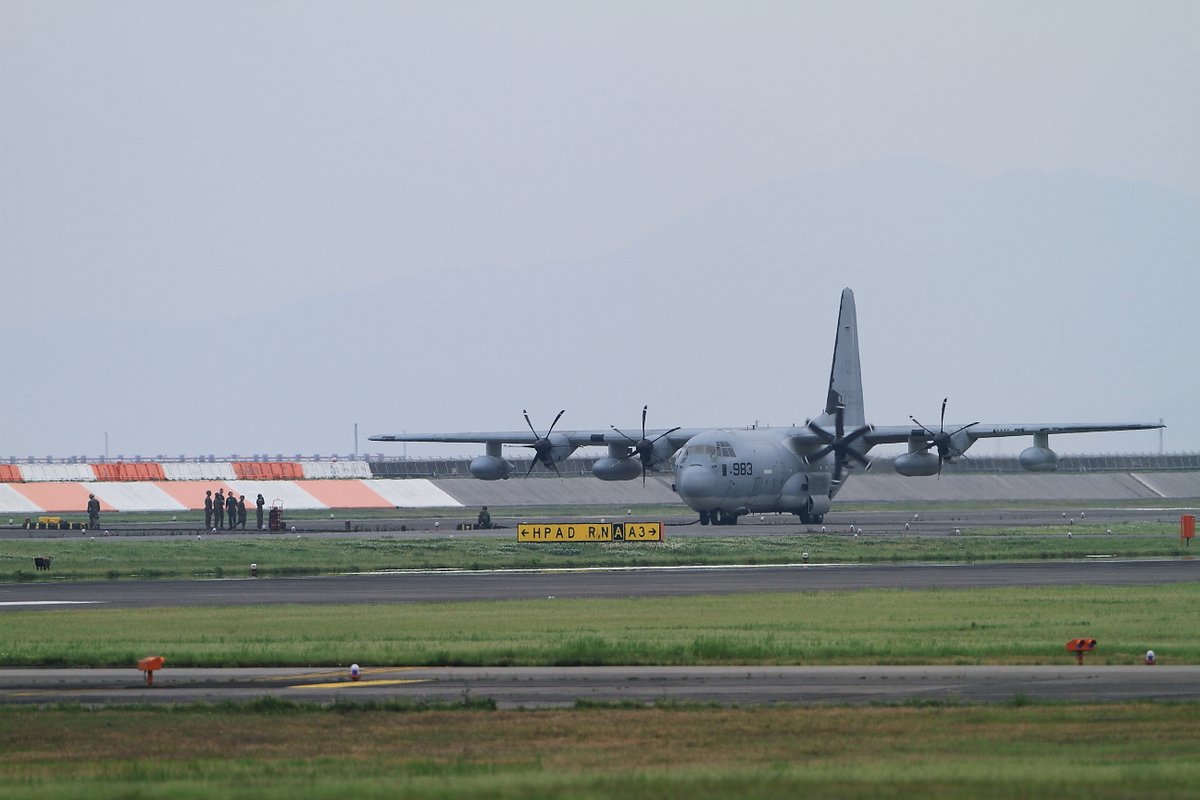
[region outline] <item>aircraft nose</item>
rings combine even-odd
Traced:
[[[703,466],[686,466],[677,480],[677,492],[684,499],[695,499],[714,495],[716,488],[716,479],[711,469]]]

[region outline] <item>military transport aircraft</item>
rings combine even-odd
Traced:
[[[535,451],[525,478],[538,462],[553,470],[580,446],[607,446],[608,454],[594,463],[592,474],[602,480],[632,480],[671,462],[674,473],[673,489],[687,505],[699,512],[700,524],[735,524],[742,514],[780,511],[795,514],[805,523],[819,523],[851,471],[857,466],[868,467],[867,452],[876,445],[906,443],[909,451],[894,460],[895,471],[906,476],[940,476],[943,464],[961,457],[980,438],[1032,435],[1034,444],[1019,455],[1022,468],[1037,472],[1055,470],[1058,458],[1047,442],[1050,434],[1156,429],[1164,426],[1154,423],[1082,424],[945,424],[945,400],[936,431],[912,418],[909,425],[871,426],[865,420],[854,293],[848,288],[843,290],[826,404],[823,413],[802,427],[646,430],[646,407],[639,439],[612,426],[609,430],[554,431],[564,412],[560,411],[545,434],[538,433],[525,412],[528,431],[375,435],[371,441],[403,442],[482,443],[487,450],[469,465],[473,477],[485,480],[508,479],[515,468],[501,456],[502,445],[518,445]]]

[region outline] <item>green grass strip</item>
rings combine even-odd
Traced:
[[[1074,636],[1098,639],[1090,664],[1136,664],[1147,649],[1154,649],[1163,663],[1200,663],[1200,640],[1194,634],[1191,611],[1200,605],[1200,583],[1159,586],[1088,586],[962,590],[878,590],[649,598],[512,601],[386,605],[315,605],[197,608],[31,610],[4,612],[0,657],[2,666],[127,666],[148,653],[165,655],[170,666],[444,665],[935,664],[1061,664],[1070,661],[1063,645]]]
[[[393,798],[689,797],[1001,798],[1022,797],[1112,798],[1191,798],[1200,782],[1200,737],[1195,704],[1127,704],[1104,705],[943,707],[578,710],[557,711],[303,712],[266,716],[219,709],[58,710],[0,709],[0,739],[6,746],[0,765],[0,790],[6,799],[54,798]]]
[[[1108,527],[1099,525],[1075,526],[1069,539],[1063,529],[963,530],[961,536],[920,537],[897,534],[854,537],[847,534],[675,537],[661,543],[578,543],[522,544],[510,539],[445,534],[416,539],[384,535],[368,538],[340,539],[290,535],[248,535],[239,538],[183,535],[163,541],[133,536],[93,537],[89,534],[44,540],[0,539],[0,581],[118,580],[244,576],[255,563],[260,577],[308,575],[403,569],[525,569],[596,566],[654,566],[799,563],[807,552],[811,563],[956,562],[1080,559],[1098,555],[1126,558],[1179,557],[1191,552],[1179,543],[1177,525],[1139,523]],[[34,556],[54,557],[50,571],[36,571]]]

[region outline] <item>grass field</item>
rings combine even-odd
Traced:
[[[560,711],[511,711],[342,704],[323,709],[267,699],[242,706],[161,708],[0,707],[0,797],[9,798],[443,798],[744,798],[806,796],[859,798],[1194,797],[1200,778],[1198,704],[1031,705],[1018,696],[1006,705],[825,708],[602,707]],[[1132,664],[1153,647],[1163,664],[1200,663],[1200,642],[1190,616],[1200,602],[1200,584],[1162,586],[962,590],[884,590],[608,600],[553,600],[363,606],[171,607],[141,610],[4,611],[0,616],[0,666],[128,666],[151,651],[168,657],[168,667],[209,666],[752,664],[1064,664],[1071,660],[1062,643],[1078,635],[1098,639],[1093,664]],[[1175,525],[1126,527],[1074,526],[1072,539],[1044,529],[973,532],[940,538],[829,535],[675,538],[660,545],[517,545],[514,541],[445,535],[425,538],[190,537],[158,541],[129,537],[0,541],[0,581],[243,576],[254,561],[262,577],[384,569],[795,562],[807,551],[811,562],[1031,560],[1095,555],[1179,557]],[[34,555],[54,555],[50,573],[32,571]]]
[[[452,665],[927,664],[1069,664],[1063,644],[1072,637],[1095,637],[1101,645],[1088,659],[1095,664],[1136,664],[1147,649],[1154,649],[1163,663],[1200,663],[1200,645],[1191,611],[1200,606],[1200,583],[1138,587],[1087,586],[972,590],[879,590],[622,599],[573,599],[389,605],[294,606],[6,611],[1,617],[0,666],[127,666],[150,652],[167,656],[169,666]]]
[[[1135,704],[1088,706],[1022,705],[967,707],[596,709],[585,711],[431,711],[411,713],[366,709],[318,710],[270,703],[247,709],[195,707],[175,711],[146,709],[0,709],[0,787],[6,800],[54,798],[353,798],[688,798],[692,800],[733,797],[946,798],[1192,798],[1200,784],[1200,735],[1195,705]]]
[[[180,535],[163,541],[134,536],[83,536],[47,540],[0,539],[0,581],[202,578],[248,575],[250,563],[257,564],[260,577],[325,574],[396,569],[458,568],[462,569],[796,563],[808,552],[810,563],[850,563],[928,561],[1046,560],[1106,555],[1128,558],[1182,556],[1191,551],[1180,545],[1177,526],[1161,522],[1120,525],[1075,525],[1070,539],[1060,530],[1018,528],[1004,531],[964,529],[961,536],[923,537],[918,536],[825,534],[766,536],[673,537],[662,543],[589,543],[521,544],[512,539],[445,534],[409,539],[386,534],[347,539],[286,535],[204,536]],[[35,571],[33,557],[50,555],[54,558],[50,572]]]

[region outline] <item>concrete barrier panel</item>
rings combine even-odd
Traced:
[[[15,487],[9,484],[0,484],[0,514],[14,514],[18,515],[41,514],[46,510],[35,503],[23,494]],[[20,523],[24,519],[15,521]]]
[[[285,512],[289,509],[312,509],[321,510],[329,507],[303,489],[301,483],[290,481],[250,481],[234,480],[227,482],[229,488],[237,495],[245,495],[246,499],[248,520],[253,520],[255,512],[254,502],[257,494],[262,493],[269,509],[277,499],[282,502]]]
[[[26,464],[20,466],[22,476],[26,482],[69,482],[92,481],[96,480],[96,476],[90,464]]]
[[[373,489],[375,481],[328,479],[326,480],[308,480],[299,482],[299,486],[329,508],[359,509],[374,508],[392,508],[393,504]]]
[[[372,477],[368,462],[354,460],[340,461],[326,461],[306,462],[302,463],[303,474],[305,479],[369,479]]]
[[[26,483],[14,488],[27,497],[30,501],[48,512],[59,512],[79,515],[79,521],[87,521],[86,509],[89,495],[92,491],[89,483],[78,483],[41,482],[39,483]],[[101,511],[113,511],[112,507],[107,505],[103,499],[98,496],[101,502]]]
[[[1181,472],[1165,472],[1135,473],[1131,476],[1146,486],[1162,497],[1187,498],[1200,498],[1200,472],[1179,471]]]
[[[1127,473],[1096,473],[1080,474],[1026,474],[1022,473],[943,475],[940,480],[935,477],[906,477],[898,475],[852,475],[836,499],[843,502],[940,502],[954,502],[1005,500],[1131,500],[1158,497],[1156,493]]]
[[[646,485],[642,485],[641,480],[604,482],[593,478],[569,478],[561,480],[546,478],[515,479],[492,481],[484,481],[466,478],[435,480],[435,485],[455,500],[457,504],[468,506],[536,506],[545,505],[610,506],[616,512],[622,512],[630,506],[644,504],[677,504],[682,511],[687,509],[671,488],[671,478],[657,475],[648,477]],[[858,478],[851,478],[850,485]]]
[[[459,502],[426,479],[385,479],[370,481],[370,489],[382,496],[392,507],[411,508],[436,507],[462,507]]]
[[[187,509],[201,512],[200,521],[204,521],[202,516],[204,506],[205,492],[210,491],[215,495],[218,490],[227,491],[229,487],[222,481],[167,481],[157,485],[163,492]]]
[[[89,488],[101,501],[103,508],[106,504],[116,511],[184,511],[188,509],[165,492],[156,484],[148,482],[98,482],[91,484]]]
[[[236,475],[232,463],[228,462],[178,462],[162,464],[164,476],[167,480],[212,480],[219,481],[236,479]]]

